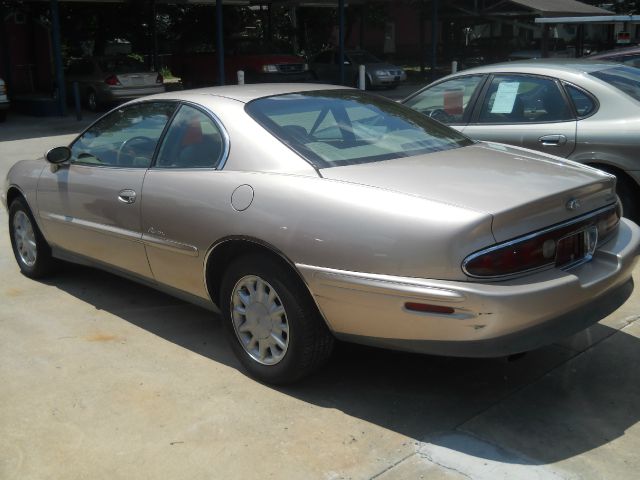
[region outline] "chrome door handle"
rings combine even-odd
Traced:
[[[135,202],[136,198],[136,192],[130,189],[127,189],[120,191],[118,195],[118,200],[123,203],[131,204]]]
[[[557,134],[551,135],[546,135],[539,138],[539,142],[544,146],[561,146],[567,144],[567,138],[565,135]]]

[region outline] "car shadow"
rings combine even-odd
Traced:
[[[334,355],[324,368],[312,376],[294,385],[273,388],[281,393],[321,407],[340,410],[346,414],[412,438],[417,442],[427,441],[469,454],[488,458],[492,455],[467,443],[438,439],[448,432],[465,432],[514,449],[519,453],[507,463],[549,464],[573,457],[611,442],[640,420],[640,387],[635,373],[640,367],[640,339],[604,325],[598,324],[579,335],[578,341],[545,347],[514,360],[453,358],[411,354],[339,343]],[[181,301],[152,289],[92,268],[69,265],[47,283],[99,309],[107,311],[140,328],[200,355],[242,371],[224,337],[219,315]],[[607,342],[598,348],[587,348],[598,342]]]
[[[71,111],[64,117],[37,117],[11,112],[0,129],[0,142],[22,140],[28,139],[71,134],[78,134],[82,131],[106,112],[96,112],[82,111],[82,120],[77,120],[75,112]]]

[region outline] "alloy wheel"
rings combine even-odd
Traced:
[[[258,363],[265,365],[276,365],[284,358],[290,341],[288,320],[284,306],[276,290],[267,282],[258,276],[249,275],[243,277],[237,282],[232,291],[230,304],[233,327],[237,338],[247,354]]]
[[[29,218],[25,212],[21,210],[14,215],[13,222],[13,231],[16,248],[21,261],[27,266],[32,268],[35,264],[37,259],[37,246],[35,234],[33,227]]]

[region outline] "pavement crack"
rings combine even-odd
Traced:
[[[468,474],[451,466],[440,463],[428,454],[420,451],[419,456],[426,459],[431,463],[445,469],[446,470],[454,472],[466,478],[471,479],[473,478]]]
[[[378,473],[371,477],[370,480],[373,480],[380,477],[380,476],[389,471],[398,465],[411,457],[418,454],[416,453],[418,452],[412,452],[386,468]]]

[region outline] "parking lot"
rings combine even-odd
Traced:
[[[293,479],[503,479],[636,478],[640,465],[640,381],[640,294],[637,290],[623,307],[584,333],[516,359],[464,359],[421,356],[342,345],[327,367],[299,384],[281,389],[263,385],[246,376],[223,338],[220,317],[119,277],[83,267],[68,265],[44,283],[22,277],[11,252],[5,210],[0,213],[0,385],[0,479],[288,478]],[[68,143],[88,120],[56,119],[34,121],[25,117],[11,119],[0,128],[0,178],[15,161],[40,155],[48,148]]]

